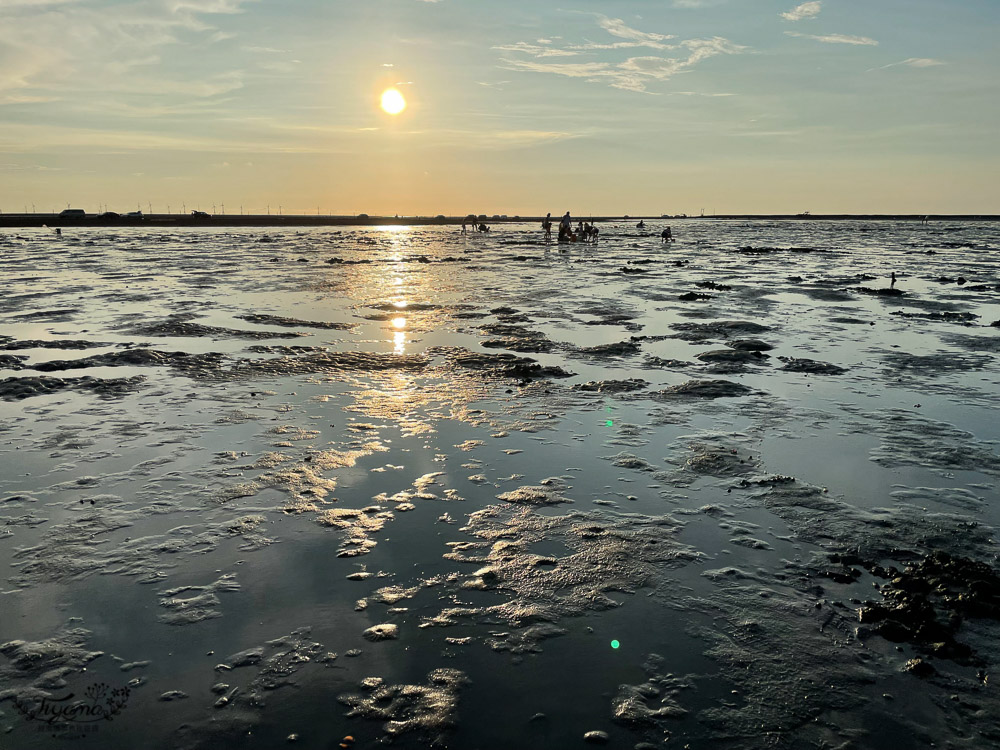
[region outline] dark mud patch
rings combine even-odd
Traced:
[[[26,356],[8,355],[0,355],[0,368],[5,369],[17,370],[22,369],[23,363],[28,359]]]
[[[881,288],[872,288],[861,286],[854,289],[857,293],[870,296],[885,297],[904,297],[907,293],[900,289],[887,287]]]
[[[510,323],[495,323],[479,326],[480,330],[493,337],[482,342],[482,346],[486,348],[502,348],[523,353],[533,353],[550,352],[556,348],[556,344],[547,338],[543,333]]]
[[[49,349],[74,350],[82,350],[92,348],[101,348],[113,345],[106,342],[98,342],[83,340],[58,339],[52,340],[28,340],[18,341],[8,337],[0,336],[0,350]]]
[[[968,312],[954,312],[950,311],[936,312],[938,311],[916,313],[918,312],[893,311],[891,315],[907,319],[915,319],[939,322],[955,323],[966,326],[970,326],[981,316]]]
[[[1000,336],[978,336],[958,334],[954,334],[945,337],[945,340],[954,345],[970,351],[978,351],[1000,354]]]
[[[874,415],[877,419],[873,424],[862,426],[861,430],[877,434],[882,440],[881,445],[871,451],[870,460],[885,467],[918,466],[941,472],[947,472],[957,470],[1000,475],[1000,457],[994,444],[978,441],[973,434],[946,423],[925,419],[904,411],[893,410]]]
[[[689,380],[684,383],[654,392],[650,395],[655,399],[660,400],[680,399],[684,398],[695,399],[711,399],[740,397],[753,393],[753,389],[740,384],[725,380]]]
[[[145,380],[141,375],[129,378],[104,379],[87,376],[75,378],[59,378],[43,376],[13,377],[0,380],[0,399],[7,401],[16,401],[38,396],[56,393],[67,390],[75,390],[93,393],[102,398],[120,398],[136,391]]]
[[[876,585],[882,599],[866,601],[858,610],[858,619],[874,633],[894,642],[908,642],[918,647],[925,655],[952,660],[962,664],[981,664],[970,647],[958,640],[958,633],[964,621],[969,618],[1000,620],[1000,577],[992,566],[985,563],[937,551],[911,563],[900,570],[893,566],[884,567],[875,561],[864,561],[854,556],[832,556],[832,562],[839,562],[849,569],[853,565],[859,565],[886,582]]]
[[[760,462],[748,449],[749,438],[741,434],[731,434],[713,435],[701,435],[698,440],[680,439],[674,452],[687,455],[674,474],[666,476],[675,484],[683,486],[689,485],[703,477],[730,478],[747,477],[759,474],[762,470]]]
[[[952,352],[942,352],[925,355],[918,355],[905,352],[890,352],[883,357],[883,362],[893,370],[911,375],[918,375],[922,377],[936,377],[958,372],[981,370],[989,365],[992,361],[993,357],[969,355]]]
[[[71,360],[51,360],[32,365],[33,369],[44,372],[50,372],[97,367],[112,367],[169,366],[186,372],[195,376],[199,373],[207,375],[217,371],[224,359],[224,355],[212,353],[194,355],[183,352],[166,352],[143,348],[136,348]]]
[[[77,313],[81,312],[81,308],[64,308],[66,309],[43,310],[20,314],[13,317],[14,320],[29,322],[69,322]]]
[[[796,287],[795,291],[817,301],[824,302],[844,302],[852,300],[853,296],[848,292],[840,290],[827,288],[819,286]]]
[[[631,340],[624,341],[585,347],[575,347],[568,352],[569,356],[592,358],[600,359],[633,356],[641,351],[641,346],[638,342]]]
[[[248,314],[235,317],[248,322],[263,325],[271,325],[281,327],[297,328],[302,327],[329,330],[350,330],[354,328],[353,324],[303,320],[267,314]]]
[[[5,659],[0,665],[0,703],[11,700],[29,710],[52,690],[64,688],[67,684],[66,677],[86,671],[88,664],[102,656],[104,652],[88,650],[87,644],[93,633],[76,625],[80,620],[72,620],[52,636],[39,641],[14,640],[0,645],[0,653]]]
[[[706,323],[678,323],[670,326],[678,332],[674,337],[687,341],[698,343],[706,343],[716,340],[723,340],[740,337],[757,335],[770,331],[769,327],[748,321],[740,321],[725,320]]]
[[[858,656],[858,647],[837,628],[823,627],[829,613],[814,608],[799,592],[781,587],[780,581],[761,571],[752,573],[733,568],[706,571],[704,575],[713,585],[712,593],[702,599],[686,601],[688,606],[714,618],[715,627],[694,630],[710,644],[705,654],[719,663],[721,671],[736,688],[731,699],[698,712],[698,722],[708,727],[718,747],[749,748],[780,747],[840,747],[857,733],[852,728],[842,729],[824,717],[855,709],[868,701],[867,688],[875,680],[875,670]]]
[[[211,326],[190,322],[186,320],[168,320],[160,322],[131,326],[126,329],[134,335],[157,337],[187,337],[229,339],[263,340],[281,338],[295,338],[310,335],[305,333],[295,332],[269,332],[232,329],[223,327]]]
[[[428,349],[428,355],[443,355],[452,366],[477,372],[482,376],[500,379],[512,378],[527,381],[536,379],[572,377],[573,373],[569,372],[558,366],[544,366],[532,359],[508,354],[478,353],[456,347],[433,347]]]
[[[156,508],[136,510],[95,509],[91,506],[74,519],[51,526],[36,545],[15,549],[12,566],[15,570],[9,580],[15,586],[23,589],[42,582],[71,582],[96,574],[127,576],[149,582],[162,580],[165,570],[179,565],[182,558],[210,552],[226,539],[238,538],[242,540],[241,549],[249,550],[260,549],[272,541],[262,534],[265,517],[257,515],[249,515],[198,528],[189,526],[179,526],[163,534],[109,542],[114,532],[131,527],[150,514],[169,512],[172,506],[168,503]]]
[[[695,355],[695,359],[706,364],[734,371],[741,371],[745,365],[762,365],[766,363],[769,356],[758,350],[731,349],[712,350]]]
[[[833,364],[805,358],[779,357],[779,359],[785,363],[780,369],[784,371],[808,374],[823,375],[838,375],[846,373],[848,369]]]
[[[219,593],[227,593],[240,590],[240,586],[233,575],[224,575],[212,584],[201,586],[185,586],[166,590],[159,592],[160,600],[159,605],[168,610],[158,618],[161,622],[172,625],[186,625],[221,617]]]
[[[647,381],[636,378],[621,380],[590,381],[572,386],[572,389],[583,392],[606,393],[612,394],[627,393],[643,390],[651,384]]]
[[[323,661],[333,655],[326,652],[323,644],[310,640],[311,628],[303,627],[293,631],[288,635],[268,641],[263,645],[234,654],[215,667],[216,672],[224,673],[227,680],[231,680],[235,670],[250,667],[257,668],[253,678],[241,689],[230,691],[228,699],[225,695],[214,704],[218,708],[224,708],[234,703],[257,709],[265,707],[267,694],[279,688],[294,685],[292,676],[309,663]]]
[[[774,346],[768,343],[758,339],[737,339],[724,342],[727,347],[740,351],[749,352],[764,352],[773,350]]]

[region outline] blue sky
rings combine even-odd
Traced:
[[[0,0],[0,211],[84,206],[226,209],[382,213],[593,213],[802,212],[999,212],[997,124],[1000,113],[1000,3],[984,0],[867,0],[681,0],[551,3],[516,0],[324,0],[142,0]],[[377,107],[381,91],[395,85],[410,105],[394,118]]]

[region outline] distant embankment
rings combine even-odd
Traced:
[[[456,226],[472,220],[461,217],[417,217],[294,215],[221,215],[195,216],[176,214],[146,214],[140,217],[121,216],[113,217],[94,215],[63,217],[58,214],[31,213],[27,214],[0,214],[0,228],[34,227],[260,227],[301,226],[408,226],[441,225]],[[573,221],[622,222],[684,220],[712,221],[727,220],[750,221],[877,221],[882,220],[943,222],[1000,221],[1000,215],[852,215],[848,214],[826,215],[807,215],[625,216],[575,216]],[[483,217],[477,220],[489,224],[516,223],[540,223],[545,217]]]

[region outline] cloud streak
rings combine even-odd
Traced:
[[[843,44],[859,46],[877,46],[880,42],[868,37],[837,34],[821,35],[808,34],[786,30],[785,34],[792,37],[809,39],[830,44]]]
[[[801,4],[789,11],[778,14],[787,21],[797,21],[815,18],[821,12],[822,6],[821,0],[813,0]]]
[[[676,41],[676,36],[638,30],[627,25],[623,20],[596,14],[598,26],[612,36],[623,41],[606,43],[591,42],[555,47],[548,44],[541,46],[523,42],[494,48],[502,51],[527,54],[535,58],[530,60],[508,57],[501,58],[501,67],[508,70],[538,73],[583,79],[593,83],[603,83],[613,88],[649,94],[647,87],[652,83],[666,81],[681,73],[687,72],[703,60],[720,55],[739,54],[747,48],[720,37]],[[634,48],[645,48],[661,51],[683,51],[685,56],[662,56],[656,55],[634,56],[618,62],[602,61],[547,62],[545,58],[579,55],[583,53]]]

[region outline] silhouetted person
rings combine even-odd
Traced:
[[[640,220],[637,225],[636,225],[638,229],[644,229],[645,225],[644,220]]]
[[[551,217],[551,213],[549,212],[546,216],[542,223],[542,227],[545,233],[546,239],[551,237],[552,224]]]
[[[558,240],[561,241],[569,241],[572,236],[572,221],[569,210],[567,211],[562,218],[560,222]]]
[[[894,272],[891,273],[891,278],[890,289],[894,289],[896,282],[896,276]]]
[[[673,240],[671,228],[667,227],[661,232],[661,242],[667,243]]]

